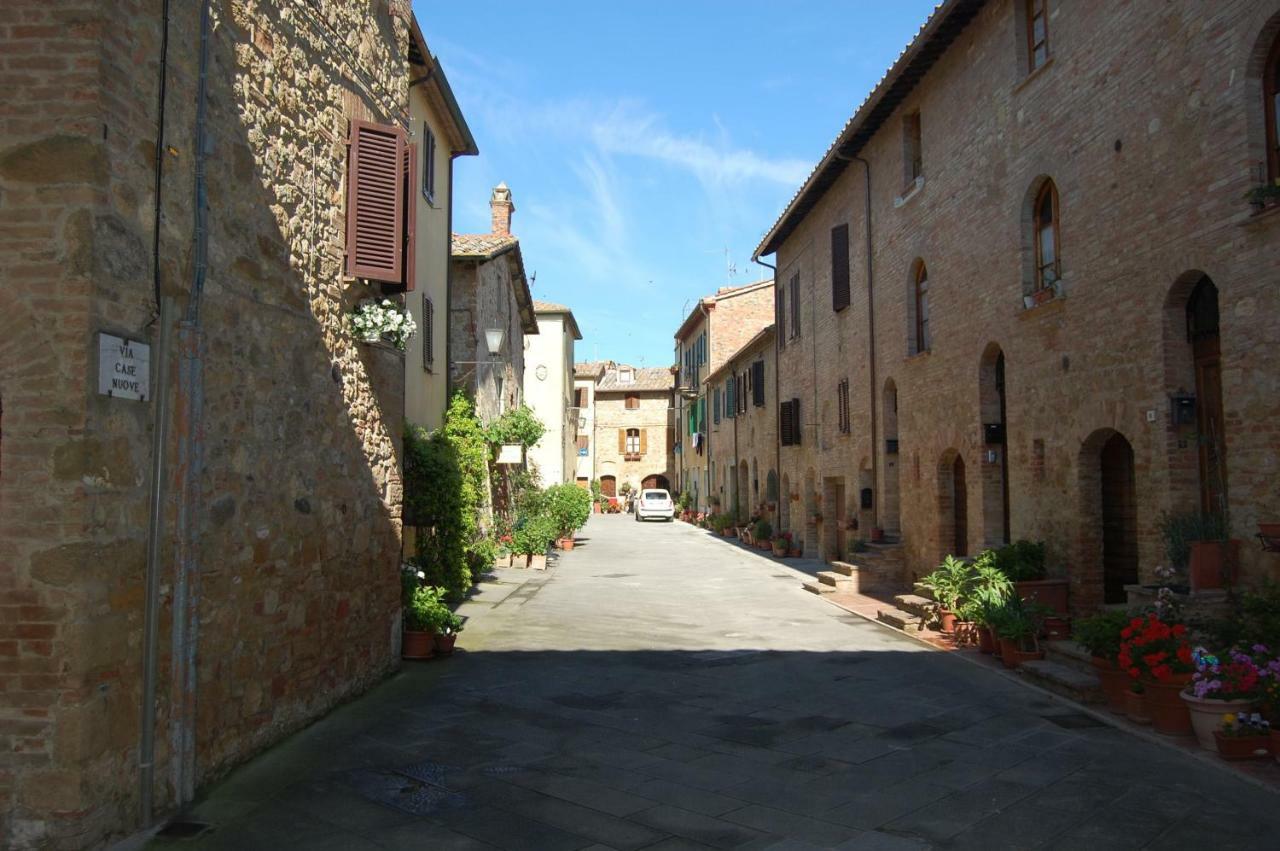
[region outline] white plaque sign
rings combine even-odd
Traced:
[[[504,465],[520,465],[523,461],[523,446],[520,444],[503,444],[500,448],[496,463]]]
[[[149,395],[149,375],[150,345],[99,332],[99,393],[110,397],[134,400],[146,400]]]

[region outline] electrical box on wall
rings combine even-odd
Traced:
[[[1196,421],[1196,399],[1194,395],[1183,393],[1179,393],[1170,396],[1171,412],[1171,421],[1174,426],[1187,426],[1194,425]]]

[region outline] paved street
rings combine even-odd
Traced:
[[[390,681],[235,772],[207,795],[191,815],[216,825],[196,843],[153,843],[164,848],[450,849],[911,848],[1276,848],[1280,829],[1280,798],[1196,760],[1103,725],[1053,698],[856,617],[802,591],[796,571],[679,523],[636,524],[628,517],[594,517],[585,528],[582,544],[546,573],[504,571],[462,609],[469,622],[452,660],[411,664]]]

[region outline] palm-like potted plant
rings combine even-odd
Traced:
[[[968,596],[976,575],[970,563],[964,559],[949,554],[934,571],[921,579],[918,584],[932,593],[935,602],[942,631],[946,633],[954,633],[959,606]]]
[[[1012,583],[1005,574],[992,564],[975,561],[972,566],[973,578],[964,600],[960,604],[960,619],[972,625],[968,629],[973,633],[981,652],[989,654],[995,651],[996,646],[991,627],[994,612],[1012,597],[1014,589]]]
[[[1000,641],[1001,660],[1006,668],[1015,668],[1024,662],[1043,658],[1044,653],[1039,644],[1040,621],[1043,617],[1044,608],[1036,604],[1023,602],[1020,598],[1013,597],[1002,606],[996,614],[993,628]]]

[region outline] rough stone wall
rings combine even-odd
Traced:
[[[325,0],[314,7],[245,0],[215,0],[209,76],[209,264],[201,311],[202,417],[195,425],[203,458],[190,507],[192,587],[199,625],[194,710],[194,782],[203,783],[378,679],[394,665],[397,622],[403,358],[397,353],[353,343],[345,319],[367,287],[342,278],[346,123],[351,117],[396,121],[406,100],[406,6]],[[5,415],[0,461],[0,595],[7,614],[0,641],[2,690],[23,698],[0,708],[0,845],[80,847],[136,829],[142,615],[148,472],[154,405],[96,395],[96,331],[152,342],[153,375],[162,354],[150,273],[160,4],[130,0],[58,5],[18,1],[0,10],[7,91],[0,148],[0,322],[0,399]],[[163,290],[185,311],[192,277],[192,185],[200,4],[177,4],[172,11],[160,268]],[[162,811],[175,802],[172,739],[180,694],[171,675],[177,488],[170,489],[163,543],[156,801]],[[182,422],[175,420],[169,450],[171,462]]]
[[[722,510],[729,511],[735,505],[735,494],[740,494],[737,503],[739,513],[745,517],[757,514],[766,517],[778,529],[778,493],[768,493],[768,475],[777,471],[777,410],[774,385],[776,363],[773,339],[768,337],[738,352],[728,360],[726,373],[716,377],[710,385],[713,399],[716,387],[721,390],[723,407],[723,391],[730,372],[742,375],[750,372],[752,364],[760,360],[765,362],[764,407],[755,406],[751,390],[747,391],[746,412],[731,418],[722,417],[718,424],[710,417],[710,458],[716,472],[716,494],[720,497]]]
[[[489,423],[505,410],[518,406],[523,398],[524,363],[526,346],[513,284],[514,260],[509,252],[484,262],[465,259],[453,259],[452,304],[449,326],[452,386],[468,393],[474,399],[477,413],[483,422]],[[500,363],[491,365],[484,331],[494,327],[506,328],[503,352],[498,357]]]
[[[665,476],[674,487],[674,477],[669,439],[669,426],[671,422],[670,393],[665,391],[636,391],[639,396],[639,409],[628,410],[625,403],[626,393],[621,391],[597,391],[595,398],[595,426],[593,438],[597,477],[612,475],[616,477],[619,494],[622,484],[628,482],[637,489],[646,477],[653,475]],[[640,429],[646,436],[646,453],[638,460],[626,460],[625,454],[619,451],[619,432],[630,428]]]
[[[1010,3],[989,3],[862,151],[872,170],[875,380],[871,382],[862,170],[850,166],[777,252],[779,283],[801,275],[803,332],[780,353],[784,396],[803,399],[804,444],[782,448],[783,469],[810,506],[822,492],[821,477],[837,476],[858,487],[875,480],[880,524],[901,529],[912,573],[928,570],[952,545],[949,466],[958,455],[966,468],[969,549],[992,541],[1000,504],[981,432],[980,368],[996,343],[1005,356],[1012,538],[1044,539],[1055,571],[1070,574],[1077,606],[1099,602],[1102,578],[1097,508],[1098,447],[1105,435],[1119,431],[1134,448],[1140,572],[1145,581],[1165,558],[1156,525],[1160,512],[1196,507],[1195,443],[1170,426],[1168,395],[1193,385],[1181,312],[1196,272],[1208,273],[1219,290],[1228,476],[1233,533],[1244,540],[1245,569],[1251,578],[1274,574],[1276,557],[1257,550],[1254,524],[1276,514],[1280,432],[1276,351],[1280,217],[1250,218],[1243,192],[1255,183],[1262,147],[1260,72],[1267,47],[1280,29],[1280,3],[1238,0],[1206,6],[1189,0],[1159,5],[1051,4],[1050,63],[1029,76],[1018,56],[1020,38]],[[1062,294],[1048,304],[1025,308],[1030,192],[1045,175],[1055,180],[1060,198]],[[933,344],[927,353],[910,355],[911,272],[917,257],[928,263]],[[853,302],[838,315],[831,310],[830,228],[849,224]],[[924,184],[911,195],[902,187],[903,116],[917,109],[923,126]],[[836,431],[836,383],[845,376],[851,383],[853,435]],[[888,382],[896,386],[899,456],[885,454]],[[888,499],[895,471],[901,500],[897,518]],[[870,427],[874,400],[878,429],[873,447]]]

